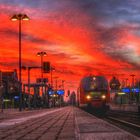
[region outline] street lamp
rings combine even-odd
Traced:
[[[38,56],[42,57],[41,58],[41,82],[43,79],[43,56],[46,56],[47,55],[46,52],[42,51],[40,52],[38,52],[37,55]]]
[[[64,91],[64,84],[65,80],[62,80],[62,87]]]
[[[51,66],[50,70],[51,74],[51,86],[53,89],[53,79],[52,74],[53,76],[53,71],[55,71],[55,68]]]
[[[41,58],[41,77],[42,89],[42,95],[43,93],[43,56],[46,56],[47,55],[46,52],[42,51],[40,52],[38,52],[37,55],[38,56],[42,57]]]
[[[129,76],[133,77],[132,78],[132,86],[134,89],[134,79],[135,75],[133,74]]]
[[[127,77],[125,80],[125,87],[127,87],[127,83],[128,79]]]
[[[54,77],[55,81],[55,88],[57,94],[57,88],[58,78],[60,77],[56,76]]]
[[[24,20],[29,20],[29,17],[25,14],[16,14],[12,16],[11,19],[13,21],[17,21],[18,19],[19,23],[19,111],[22,111],[22,70],[21,72],[22,67],[21,54],[21,21]]]

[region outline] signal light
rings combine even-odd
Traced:
[[[45,73],[49,73],[50,71],[50,62],[43,62],[43,72]]]

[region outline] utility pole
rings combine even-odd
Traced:
[[[1,112],[3,112],[3,89],[2,76],[2,72],[0,70],[0,102]]]
[[[128,79],[127,77],[125,80],[125,87],[127,87],[127,83]]]
[[[135,85],[134,80],[135,75],[133,74],[130,75],[132,78],[131,90],[132,88],[131,92],[132,90],[132,94],[131,97],[132,95],[131,100],[133,100],[134,94],[134,85],[135,87],[134,83]]]

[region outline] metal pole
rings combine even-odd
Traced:
[[[132,90],[133,88],[131,99],[132,101],[134,97],[134,76],[136,75],[133,74],[129,76],[133,77],[132,78]]]
[[[66,81],[62,80],[62,87],[64,91],[64,82]]]
[[[51,66],[51,87],[53,87],[52,75],[52,72],[53,70]]]
[[[56,78],[56,93],[57,91],[57,76]]]
[[[3,87],[2,76],[2,72],[0,70],[0,102],[1,108],[1,112],[3,112]]]
[[[127,83],[128,79],[126,77],[125,81],[126,79],[125,86],[126,87],[127,87]]]
[[[41,54],[41,79],[43,80],[43,54]],[[42,81],[42,82],[43,82],[44,81]]]
[[[28,102],[28,107],[30,110],[30,72],[31,68],[29,66],[28,69],[28,95],[29,93]]]
[[[19,93],[20,91],[19,96],[19,111],[22,111],[22,82],[21,81],[22,79],[21,74],[22,76],[21,67],[22,67],[21,64],[22,64],[21,59],[21,17],[19,17]]]
[[[41,77],[42,89],[42,96],[43,94],[43,54],[40,55],[41,59]]]

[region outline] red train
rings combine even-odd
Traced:
[[[108,107],[109,99],[110,101],[109,87],[108,82],[106,78],[102,76],[89,76],[85,77],[81,80],[79,90],[79,106],[81,107],[86,106],[94,108],[104,108]]]

